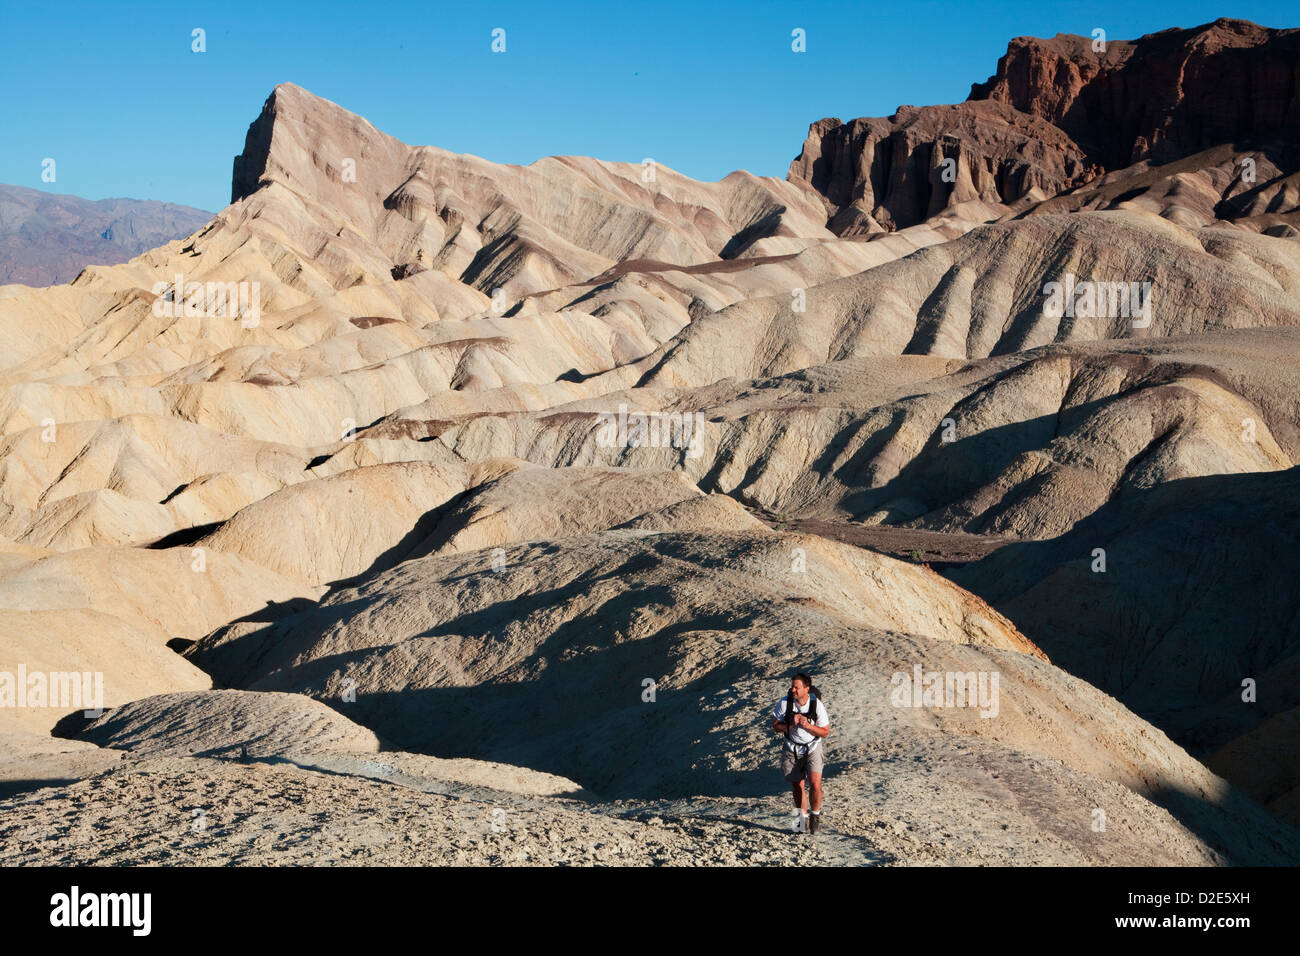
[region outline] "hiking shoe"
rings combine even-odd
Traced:
[[[812,834],[816,834],[820,821],[820,814],[810,814],[808,818],[808,823],[809,827],[808,832]]]
[[[806,832],[806,828],[807,817],[797,811],[793,814],[792,827],[792,832],[797,833],[801,833]]]

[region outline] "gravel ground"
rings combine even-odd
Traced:
[[[814,862],[868,862],[873,850],[867,843],[830,834],[807,837],[765,826],[704,817],[671,818],[645,813],[641,819],[607,814],[579,801],[520,798],[505,794],[496,802],[421,791],[381,781],[308,771],[291,765],[239,764],[178,757],[137,762],[70,787],[44,789],[0,804],[0,864],[109,865],[317,864],[400,865],[557,865],[630,864],[669,865],[788,864]]]

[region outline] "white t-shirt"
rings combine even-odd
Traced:
[[[811,752],[822,739],[804,728],[799,727],[791,730],[788,739],[790,743],[800,745],[798,749],[799,753]],[[796,699],[794,703],[794,713],[807,714],[813,700],[817,700],[817,713],[816,726],[820,728],[829,727],[829,717],[824,702],[810,694],[808,706],[800,706]],[[773,708],[773,718],[779,722],[786,723],[787,697],[782,696]]]

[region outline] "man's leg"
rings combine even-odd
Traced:
[[[824,746],[818,746],[808,758],[808,771],[811,805],[811,813],[809,817],[809,832],[816,833],[820,825],[820,815],[822,803],[822,773],[824,765]]]
[[[783,750],[781,759],[782,771],[785,778],[791,785],[795,810],[793,818],[795,832],[803,832],[807,830],[805,804],[805,791],[803,782],[804,772],[803,761],[788,750]]]
[[[804,832],[808,831],[807,812],[804,808],[804,791],[802,780],[792,783],[793,800],[795,809],[791,818],[795,832]]]
[[[809,778],[811,785],[811,793],[810,798],[812,811],[820,811],[822,800],[822,774],[819,772],[809,772]]]

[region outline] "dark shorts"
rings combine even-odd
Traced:
[[[781,755],[781,770],[786,780],[792,784],[800,782],[808,773],[819,774],[823,773],[825,743],[821,742],[811,753],[804,755],[797,755],[783,744]]]

